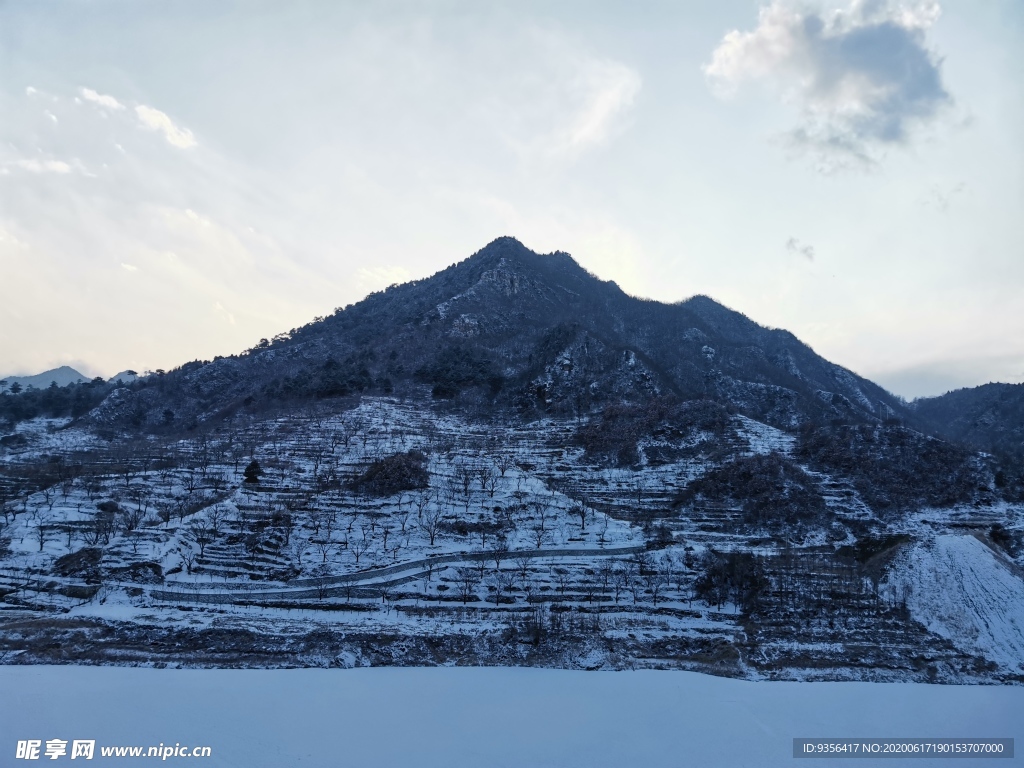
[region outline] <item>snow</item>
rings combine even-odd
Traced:
[[[994,552],[974,536],[946,534],[916,545],[902,555],[888,584],[889,592],[899,600],[909,585],[906,601],[912,616],[933,632],[949,639],[960,649],[980,655],[1014,672],[1024,672],[1024,581],[1019,574],[1019,568],[996,556]]]
[[[792,455],[796,440],[794,436],[779,429],[738,414],[735,419],[739,426],[741,436],[748,441],[750,453],[761,455],[776,452],[787,456]]]
[[[110,764],[98,756],[100,746],[180,744],[211,746],[212,756],[201,761],[206,766],[332,766],[445,768],[558,767],[563,768],[719,766],[793,767],[792,738],[841,737],[921,737],[1018,738],[1024,736],[1024,687],[936,686],[923,684],[750,682],[683,672],[645,671],[612,673],[500,668],[364,668],[341,670],[167,670],[129,668],[0,666],[0,690],[17,694],[0,697],[1,751],[11,757],[18,739],[96,739],[97,765]],[[814,759],[814,767],[848,765],[840,760]],[[959,768],[991,763],[970,758],[955,761]],[[939,761],[920,758],[913,765],[924,767]],[[120,757],[119,766],[140,762]]]
[[[66,454],[74,465],[88,448],[89,472],[14,500],[2,532],[11,552],[0,564],[0,610],[65,610],[75,619],[93,617],[151,625],[240,627],[256,633],[286,632],[301,624],[415,636],[502,631],[513,612],[556,601],[585,613],[600,604],[607,638],[716,636],[731,645],[744,642],[738,609],[730,604],[719,612],[691,597],[700,557],[706,548],[777,554],[774,542],[755,539],[738,527],[734,510],[679,509],[679,517],[667,516],[684,486],[720,461],[699,448],[711,435],[641,440],[641,454],[661,440],[680,458],[630,469],[596,466],[574,442],[575,421],[547,419],[526,425],[481,424],[391,398],[367,398],[342,414],[308,413],[238,425],[230,434],[201,435],[169,444],[152,437],[146,450],[161,460],[136,464],[134,475],[116,471],[132,465],[131,454],[61,420],[40,419],[18,425],[28,445],[0,452],[0,473],[17,479],[23,462],[48,454]],[[1021,581],[981,543],[969,537],[945,560],[930,549],[914,550],[897,569],[914,589],[909,608],[932,632],[999,665],[955,680],[1006,679],[1024,657]],[[812,471],[839,523],[802,539],[802,548],[853,543],[856,531],[931,537],[950,528],[984,530],[996,522],[1017,529],[1024,518],[1020,505],[916,511],[897,523],[877,520],[848,481]],[[429,489],[381,498],[359,496],[346,485],[374,459],[416,448],[428,454]],[[595,598],[594,585],[606,563],[625,571],[634,550],[645,546],[644,513],[652,513],[674,538],[651,562],[674,576],[658,595],[613,586],[606,576]],[[794,436],[739,415],[727,447],[735,454],[778,452],[792,456]],[[59,558],[87,547],[102,548],[103,587],[90,599],[82,570],[65,575],[53,572]],[[106,501],[143,518],[133,531],[123,524],[101,537],[97,504]],[[465,604],[456,598],[459,568],[481,564],[480,579]],[[433,540],[417,521],[421,512],[442,511],[445,524]],[[266,472],[258,488],[243,482],[241,470],[255,454]],[[499,564],[486,555],[500,524],[509,551]],[[838,654],[834,632],[829,643],[800,645],[809,656]],[[450,486],[468,471],[488,475],[459,490],[449,498]],[[196,531],[204,522],[216,530],[203,551]],[[146,563],[158,563],[167,580],[147,579]],[[572,510],[579,499],[589,508],[585,526]],[[254,553],[244,543],[254,531],[263,537]],[[275,515],[290,510],[289,537]],[[949,559],[978,562],[950,571]],[[653,666],[640,655],[628,664]],[[327,491],[316,480],[335,477]],[[959,657],[942,639],[934,642]],[[357,554],[354,544],[373,544]]]

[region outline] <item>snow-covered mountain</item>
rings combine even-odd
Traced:
[[[91,382],[50,394],[0,395],[0,415],[10,423],[0,442],[0,659],[28,663],[87,662],[240,666],[450,664],[692,669],[757,679],[853,679],[949,682],[1024,682],[1015,654],[1024,644],[1019,605],[1024,596],[1024,497],[1003,459],[928,433],[922,414],[865,380],[821,358],[787,332],[767,329],[703,296],[674,305],[638,300],[584,272],[567,254],[537,255],[505,237],[430,279],[392,288],[237,356],[192,364],[125,385]]]
[[[672,305],[638,299],[584,271],[567,253],[535,254],[513,238],[500,238],[469,258],[429,278],[395,286],[236,356],[187,364],[134,391],[133,402],[101,415],[108,424],[116,424],[119,412],[158,425],[168,409],[187,423],[221,417],[242,407],[251,411],[305,401],[368,394],[413,396],[422,391],[460,407],[511,412],[519,416],[584,415],[609,403],[645,401],[651,397],[709,398],[777,426],[791,428],[809,420],[834,418],[874,422],[893,416],[910,417],[902,402],[875,384],[823,359],[787,331],[768,329],[702,295]]]

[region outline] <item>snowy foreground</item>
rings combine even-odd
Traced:
[[[644,766],[858,766],[866,763],[824,759],[793,760],[793,737],[1012,737],[1024,749],[1024,687],[911,684],[750,682],[683,672],[583,672],[514,668],[379,668],[340,670],[165,670],[111,667],[0,666],[0,764],[33,764],[14,759],[17,739],[96,739],[97,755],[90,765],[153,763],[153,759],[100,758],[99,746],[181,744],[211,746],[212,757],[186,762],[210,766],[331,766],[444,768]],[[992,766],[1019,764],[1019,757],[1011,760],[912,760],[911,765]]]

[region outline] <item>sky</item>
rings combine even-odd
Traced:
[[[235,353],[395,283],[427,276],[510,234],[537,252],[568,251],[586,268],[630,293],[671,303],[703,293],[763,324],[790,330],[822,355],[910,399],[991,381],[1024,382],[1024,14],[1018,0],[904,0],[643,2],[242,2],[166,3],[119,0],[40,3],[0,2],[0,374],[29,374],[68,364],[91,376],[163,368]]]

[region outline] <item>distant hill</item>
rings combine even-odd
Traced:
[[[917,399],[910,405],[923,424],[936,433],[950,439],[961,441],[982,450],[1024,457],[1024,384],[989,383],[981,386],[953,391],[938,397]]]
[[[76,370],[68,366],[62,366],[35,375],[27,376],[12,376],[0,377],[0,380],[6,380],[8,389],[16,383],[23,388],[31,387],[42,389],[50,386],[52,382],[56,382],[58,386],[62,387],[70,384],[89,381],[90,379]]]
[[[131,383],[141,378],[135,370],[128,369],[111,376],[107,381],[111,383],[121,382],[125,384]]]

